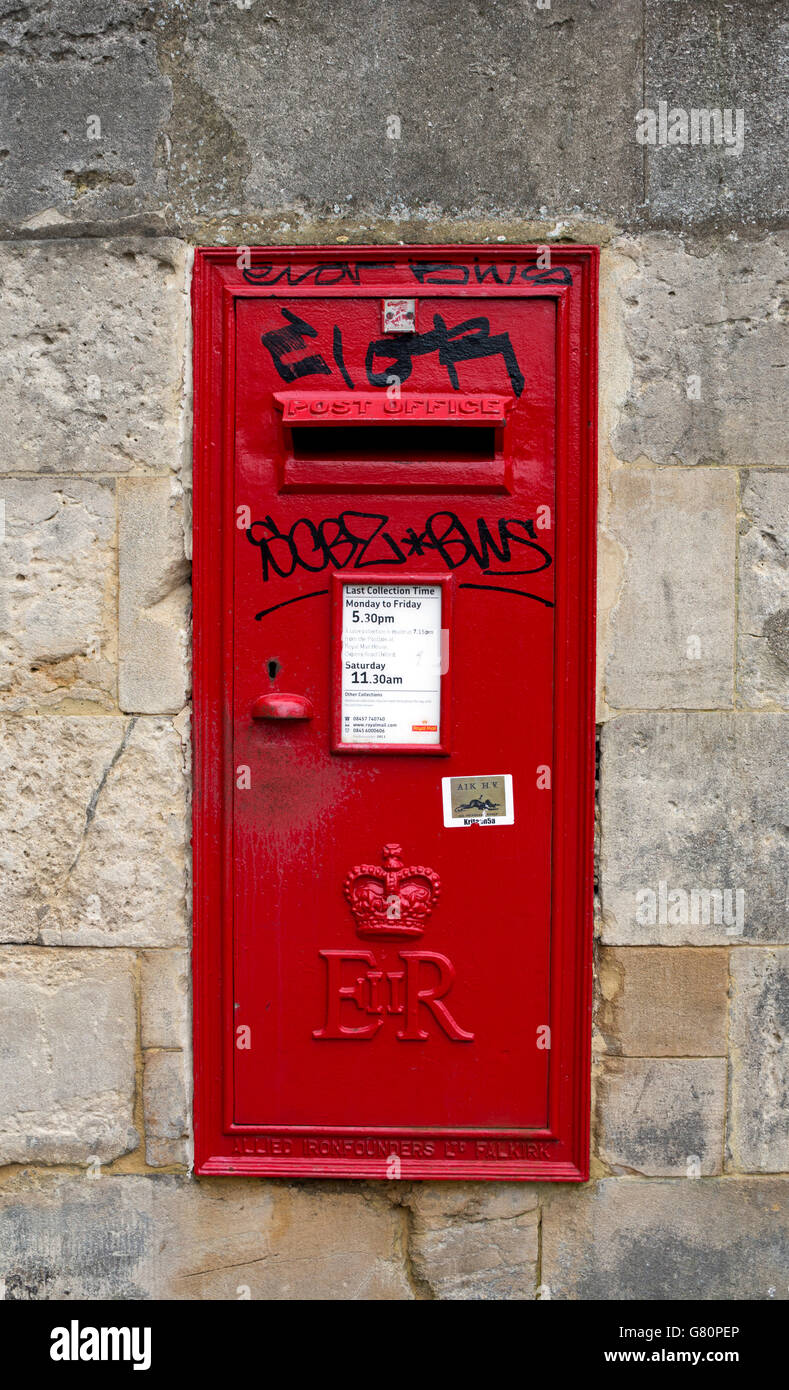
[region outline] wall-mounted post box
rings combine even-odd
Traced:
[[[588,1134],[593,804],[593,635],[597,250],[482,246],[197,251],[195,271],[195,1161],[199,1173],[413,1178],[584,1179],[588,1172]]]

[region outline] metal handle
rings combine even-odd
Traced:
[[[251,715],[253,719],[272,719],[307,720],[313,717],[313,707],[309,699],[301,694],[273,692],[259,697],[252,706]]]

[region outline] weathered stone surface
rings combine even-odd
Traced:
[[[0,137],[6,153],[0,217],[9,222],[23,221],[50,209],[75,222],[133,216],[165,200],[165,182],[158,149],[159,133],[170,111],[169,83],[157,67],[154,41],[149,31],[147,7],[131,4],[43,3],[38,1],[2,16],[5,98]]]
[[[143,1088],[144,1116],[146,1143],[146,1162],[152,1166],[186,1163],[188,1159],[188,1136],[189,1124],[184,1053],[178,1051],[153,1050],[145,1053]]]
[[[181,1186],[171,1206],[171,1224],[167,1233],[162,1262],[164,1296],[179,1298],[239,1298],[239,1286],[248,1288],[251,1299],[372,1301],[409,1299],[415,1296],[406,1271],[401,1214],[370,1192],[361,1202],[358,1193],[302,1186],[200,1180],[197,1199],[194,1190]]]
[[[738,694],[741,702],[749,706],[789,705],[789,476],[785,473],[751,471],[744,476],[741,507],[744,514],[741,522],[739,545]]]
[[[391,1193],[392,1200],[401,1201],[411,1209],[410,1258],[414,1275],[427,1297],[445,1300],[529,1300],[535,1297],[539,1216],[536,1191],[520,1184],[475,1185],[470,1183],[448,1183],[439,1185],[429,1184]]]
[[[93,1158],[105,1163],[138,1146],[138,1137],[133,1126],[136,1012],[130,952],[4,948],[0,950],[0,1163],[86,1163]]]
[[[117,239],[112,241],[80,240],[0,246],[0,368],[4,385],[0,407],[0,472],[165,473],[181,464],[179,409],[185,332],[185,248],[172,240]]]
[[[611,1058],[606,1060],[597,1083],[598,1131],[598,1155],[614,1172],[628,1172],[649,1177],[672,1176],[697,1177],[721,1172],[725,1105],[726,1065],[724,1058]]]
[[[693,708],[730,707],[733,702],[734,587],[737,495],[735,474],[718,469],[640,468],[616,469],[610,479],[611,501],[607,524],[609,532],[625,551],[623,580],[611,619],[610,650],[606,667],[605,697],[610,707],[639,708],[684,707]]]
[[[404,218],[412,211],[466,209],[562,212],[579,206],[609,211],[630,209],[642,196],[642,152],[633,135],[642,86],[641,8],[637,0],[610,0],[605,16],[591,0],[555,0],[548,11],[506,0],[497,9],[495,25],[474,6],[422,0],[381,12],[340,0],[329,9],[301,0],[276,14],[262,6],[194,0],[188,7],[167,3],[154,9],[94,4],[85,29],[68,5],[29,6],[6,19],[10,116],[1,140],[8,150],[5,216],[10,224],[48,211],[77,225],[135,216],[156,227],[156,212],[186,229],[274,209],[380,212]],[[89,139],[88,114],[101,116],[101,139]],[[597,93],[595,102],[567,98],[589,86]],[[390,116],[400,117],[399,138],[388,138]]]
[[[189,999],[190,979],[189,958],[186,952],[178,950],[152,950],[141,953],[141,1041],[143,1048],[185,1048],[189,1035]]]
[[[48,716],[42,719],[10,717],[0,722],[0,773],[6,791],[0,807],[0,939],[11,942],[39,942],[52,945],[182,945],[185,938],[185,780],[180,739],[168,719],[146,718]]]
[[[189,568],[184,552],[184,524],[181,489],[174,479],[137,479],[118,482],[119,612],[119,704],[124,711],[144,713],[176,713],[184,706],[189,690],[188,644],[190,599]]]
[[[340,0],[329,8],[301,0],[276,13],[261,4],[206,1],[149,5],[36,1],[8,12],[2,25],[9,113],[2,127],[6,177],[2,210],[7,228],[64,220],[74,230],[125,219],[145,229],[175,224],[186,232],[236,226],[236,241],[267,218],[276,229],[281,215],[385,215],[400,223],[420,214],[433,221],[443,212],[565,217],[580,211],[605,219],[673,224],[775,222],[785,201],[782,17],[770,4],[737,9],[703,0],[672,8],[651,0],[645,18],[639,0],[555,0],[546,8],[501,0],[494,22],[474,5],[418,0],[380,12]],[[643,148],[636,139],[636,113],[663,100],[678,105],[743,106],[746,120],[745,149],[738,158],[711,147]]]
[[[642,455],[654,463],[773,465],[789,463],[789,444],[784,420],[789,371],[786,349],[786,283],[789,272],[789,234],[780,232],[754,240],[707,241],[686,245],[668,234],[651,234],[638,243],[623,239],[616,243],[620,252],[633,258],[633,274],[624,282],[622,303],[626,346],[632,360],[632,376],[611,441],[617,457],[631,462]],[[700,575],[710,556],[699,556],[696,571]]]
[[[749,949],[743,948],[733,952],[732,967],[730,1122],[728,1140],[731,1168],[755,1172],[789,1172],[789,950]]]
[[[645,77],[644,106],[657,110],[659,100],[665,101],[668,108],[741,108],[744,116],[744,144],[739,157],[714,144],[646,146],[646,184],[651,216],[656,220],[677,224],[708,220],[718,224],[771,221],[785,213],[788,204],[786,90],[789,44],[789,17],[783,2],[733,6],[725,0],[685,0],[679,5],[665,4],[663,0],[645,0]]]
[[[726,1055],[728,952],[724,949],[624,947],[602,949],[599,960],[597,1025],[601,1047],[611,1054],[627,1057],[678,1057]]]
[[[237,1299],[247,1296],[254,1300],[402,1300],[416,1296],[408,1281],[404,1254],[402,1213],[371,1192],[361,1199],[359,1193],[243,1180],[190,1180],[179,1177],[104,1176],[95,1181],[62,1179],[9,1183],[0,1192],[0,1275],[6,1278],[6,1299],[115,1298]]]
[[[556,1300],[767,1300],[789,1300],[786,1272],[789,1256],[789,1181],[778,1179],[637,1180],[612,1177],[582,1189],[546,1188],[542,1227],[542,1280]]]
[[[633,263],[614,246],[601,247],[599,298],[599,329],[601,350],[605,366],[599,375],[598,416],[599,480],[597,529],[596,700],[597,723],[602,723],[609,715],[605,700],[607,656],[611,640],[611,621],[623,583],[627,555],[624,547],[608,531],[608,512],[613,501],[608,479],[619,465],[611,441],[622,404],[627,397],[632,369],[625,341],[623,308],[627,283],[633,273]]]
[[[5,504],[5,542],[0,545],[0,708],[9,711],[115,707],[116,600],[115,561],[115,503],[112,484],[101,482],[5,479],[0,484],[0,498]]]
[[[169,191],[176,205],[214,212],[233,199],[250,209],[290,206],[406,213],[414,204],[422,209],[516,208],[520,213],[580,205],[608,209],[629,205],[641,197],[641,151],[633,137],[633,117],[641,95],[640,9],[635,0],[611,0],[604,15],[594,4],[555,0],[549,12],[504,0],[493,23],[473,6],[423,0],[384,11],[368,11],[346,0],[318,12],[311,0],[302,0],[273,18],[263,7],[207,6],[189,12],[189,47],[184,51],[183,21],[176,15],[159,39],[160,63],[173,79]],[[597,95],[595,103],[569,101],[580,74]],[[400,139],[386,138],[389,115],[401,118]],[[207,128],[202,150],[195,139],[196,125]]]
[[[620,715],[603,726],[601,766],[601,935],[606,944],[712,945],[743,940],[781,942],[789,939],[786,899],[789,859],[787,781],[776,772],[786,765],[789,748],[789,717],[783,713],[649,713]],[[728,898],[695,898],[697,922],[693,923],[691,894],[730,893]]]

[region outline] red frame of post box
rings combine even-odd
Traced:
[[[555,296],[558,310],[556,532],[557,585],[555,619],[554,768],[562,770],[553,785],[551,968],[551,1078],[548,1131],[534,1136],[521,1161],[496,1156],[495,1142],[482,1156],[428,1162],[403,1157],[399,1172],[403,1179],[427,1178],[585,1181],[588,1177],[591,1052],[594,759],[594,704],[598,247],[563,245],[552,246],[546,271],[546,247],[478,245],[370,247],[197,248],[192,287],[194,326],[194,870],[193,1004],[195,1161],[196,1173],[368,1178],[385,1174],[364,1157],[321,1157],[244,1151],[244,1127],[229,1123],[233,1071],[232,928],[225,905],[232,902],[232,760],[228,752],[232,735],[233,504],[235,300],[267,293],[244,278],[241,267],[289,267],[286,293],[308,297],[353,296],[366,264],[393,263],[389,284],[376,294],[417,298],[436,292],[478,297],[501,292],[513,263],[528,266],[533,293]],[[482,262],[501,270],[489,280],[463,285],[463,269]],[[423,283],[408,274],[414,258],[441,268],[444,277]],[[559,1137],[565,1157],[557,1158],[540,1139]],[[560,285],[549,268],[568,267],[572,284]]]

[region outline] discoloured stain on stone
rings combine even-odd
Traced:
[[[728,1140],[731,1169],[748,1172],[789,1172],[789,949],[769,950],[741,949],[732,956],[730,1124]]]
[[[607,1178],[587,1188],[544,1190],[542,1237],[542,1280],[555,1300],[727,1300],[759,1301],[773,1298],[789,1301],[785,1272],[789,1261],[789,1215],[785,1198],[786,1184],[780,1181],[717,1178],[658,1180]]]
[[[695,1178],[721,1172],[722,1160],[726,1065],[724,1058],[611,1058],[606,1061],[596,1089],[599,1156],[610,1170],[649,1177],[680,1176]]]
[[[612,1055],[628,1057],[657,1057],[724,1056],[726,1051],[728,958],[726,949],[610,947],[601,949],[599,968],[599,996],[596,1020],[601,1048]]]
[[[405,1275],[400,1213],[381,1197],[329,1185],[312,1184],[308,1187],[251,1180],[191,1180],[172,1176],[45,1179],[31,1184],[18,1178],[0,1190],[0,1274],[15,1297],[238,1300],[243,1291],[253,1301],[345,1300],[350,1301],[408,1300],[414,1296]]]

